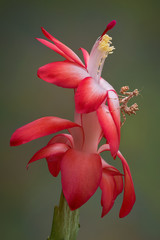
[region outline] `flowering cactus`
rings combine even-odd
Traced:
[[[85,49],[81,48],[84,58],[85,65],[72,50],[55,38],[42,28],[43,34],[54,43],[38,38],[36,39],[65,58],[65,61],[54,62],[38,68],[38,77],[48,82],[64,88],[73,88],[75,93],[75,117],[74,122],[56,117],[45,117],[36,120],[16,130],[13,134],[10,142],[11,146],[15,146],[20,145],[41,137],[55,133],[62,130],[67,129],[69,133],[54,135],[47,145],[34,154],[27,166],[31,163],[44,158],[46,159],[50,173],[56,178],[61,170],[62,190],[69,207],[72,211],[77,209],[87,202],[96,191],[99,186],[102,191],[101,203],[102,207],[102,217],[106,215],[111,209],[117,196],[124,190],[123,201],[119,216],[124,218],[131,210],[135,201],[135,195],[133,183],[129,167],[125,159],[119,151],[120,137],[120,107],[118,95],[112,86],[101,77],[102,68],[106,57],[113,52],[114,48],[111,44],[112,38],[105,34],[112,28],[117,23],[113,21],[107,25],[105,30],[95,43],[89,55]],[[109,151],[114,159],[118,156],[122,163],[123,169],[123,174],[118,170],[106,162],[100,155],[102,151]],[[100,146],[100,142],[103,136],[106,140],[106,144]]]

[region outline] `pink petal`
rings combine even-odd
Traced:
[[[93,153],[97,153],[97,151],[98,145],[103,135],[102,134],[102,129],[98,120],[97,114],[95,111],[87,114],[82,114],[81,120],[81,124],[83,128],[85,137],[85,139],[83,147],[83,151],[91,152]]]
[[[41,159],[49,157],[53,155],[57,155],[65,153],[69,148],[66,144],[62,143],[54,143],[56,144],[51,144],[44,147],[34,154],[34,155],[28,163],[27,166],[27,168],[29,164],[40,159]]]
[[[72,148],[73,146],[73,137],[69,134],[59,134],[55,136],[49,141],[48,145],[49,144],[58,143],[63,143],[67,145]]]
[[[16,130],[11,137],[10,144],[12,146],[17,146],[28,142],[41,137],[55,133],[62,130],[78,126],[77,124],[65,119],[63,119],[56,117],[45,117],[38,119]]]
[[[106,97],[107,93],[106,92],[93,78],[89,77],[88,77],[81,81],[80,83],[75,94],[75,101],[76,111],[79,113],[88,113],[97,110],[97,109],[102,103]]]
[[[103,146],[102,144],[98,150],[98,154],[99,154],[105,151],[110,151],[110,147],[109,144],[103,144]]]
[[[119,147],[119,136],[117,130],[117,128],[110,112],[107,106],[103,105],[104,106],[100,106],[97,111],[98,118],[103,131],[106,139],[109,144],[112,156],[115,158],[117,154]]]
[[[99,82],[100,86],[106,90],[106,91],[110,91],[111,90],[115,91],[113,87],[105,80],[101,77]]]
[[[68,47],[55,38],[50,34],[43,28],[41,28],[43,33],[49,40],[53,41],[56,46],[70,58],[75,62],[81,65],[82,66],[84,66],[82,62],[78,56]]]
[[[109,92],[108,90],[107,99],[109,110],[111,114],[117,128],[117,130],[119,138],[119,143],[120,141],[120,109],[119,100],[118,96],[114,90],[110,90]]]
[[[125,185],[124,188],[123,202],[120,211],[119,216],[120,218],[124,217],[129,214],[129,213],[133,207],[134,204],[136,199],[134,188],[133,182],[129,167],[125,159],[122,154],[118,151],[118,154],[117,154],[121,161],[123,166],[124,174]]]
[[[71,59],[65,54],[55,45],[46,40],[40,38],[36,38],[37,40],[43,44],[48,47],[62,56],[70,61],[72,61],[72,59]]]
[[[77,150],[81,150],[83,146],[84,142],[84,132],[82,127],[78,126],[79,127],[76,127],[68,129],[69,133],[72,135],[73,139],[73,148]]]
[[[88,51],[83,48],[80,48],[81,52],[82,51],[84,59],[86,69],[87,67],[87,66],[89,58],[89,53],[87,52]]]
[[[62,187],[64,195],[68,203],[71,210],[74,210],[81,207],[85,202],[87,202],[97,189],[101,180],[102,172],[102,168],[100,156],[97,154],[91,154],[70,149],[66,153],[63,158],[61,162],[61,169]]]
[[[47,82],[54,84],[61,87],[68,88],[76,88],[82,79],[83,80],[86,76],[87,78],[88,74],[86,70],[78,65],[78,64],[67,61],[62,61],[64,62],[55,62],[47,64],[39,68],[37,73],[38,77],[42,79]]]

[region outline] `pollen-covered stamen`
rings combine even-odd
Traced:
[[[109,55],[107,54],[112,54],[114,49],[115,49],[114,46],[109,46],[112,44],[111,40],[113,39],[107,35],[104,35],[100,41],[98,48],[100,51],[101,49],[101,51],[106,53],[106,57]]]
[[[108,55],[109,54],[113,53],[114,48],[115,49],[112,45],[111,47],[112,41],[111,43],[112,38],[111,37],[107,35],[103,35],[102,37],[98,38],[98,39],[94,45],[91,51],[90,57],[88,62],[88,66],[87,68],[89,73],[92,77],[93,78],[97,81],[99,81],[101,76],[101,73],[103,68],[104,62],[106,58]]]

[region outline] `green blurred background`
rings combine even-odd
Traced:
[[[0,239],[30,240],[32,239],[45,240],[50,232],[54,204],[58,204],[61,189],[60,177],[54,178],[49,174],[45,160],[41,160],[30,167],[28,172],[25,168],[27,162],[35,152],[47,143],[48,137],[34,141],[16,148],[9,148],[10,135],[19,127],[42,116],[57,116],[73,120],[73,111],[74,107],[72,90],[62,89],[38,79],[36,72],[39,67],[50,62],[63,59],[58,55],[35,40],[34,37],[42,37],[40,26],[44,27],[52,34],[71,48],[82,57],[79,47],[83,47],[90,51],[95,40],[103,31],[110,20],[117,19],[117,26],[109,33],[113,38],[113,44],[116,49],[113,54],[106,61],[102,75],[118,92],[121,86],[129,85],[132,90],[138,88],[142,94],[134,100],[139,104],[140,110],[136,116],[128,117],[127,121],[122,129],[121,150],[125,156],[130,166],[134,182],[137,198],[136,203],[130,215],[123,219],[118,218],[119,211],[122,200],[122,196],[118,198],[111,212],[101,220],[101,210],[100,202],[101,194],[100,190],[82,207],[80,219],[81,227],[78,239],[125,240],[147,240],[151,239],[156,240],[160,239],[160,196],[159,171],[160,167],[159,154],[159,123],[160,119],[159,102],[159,71],[160,13],[160,2],[155,0],[149,1],[109,1],[105,0],[57,1],[13,1],[0,1],[1,35],[1,119],[1,187],[0,206],[1,210]]]

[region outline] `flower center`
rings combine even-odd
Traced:
[[[110,44],[112,44],[111,40],[113,39],[109,36],[105,34],[100,41],[98,48],[100,51],[107,53],[107,55],[110,54],[112,54],[114,49],[115,49],[114,46],[110,46]]]
[[[90,58],[89,57],[88,68],[87,66],[88,71],[92,78],[99,82],[101,75],[105,59],[107,58],[108,54],[112,54],[114,49],[116,49],[112,46],[109,46],[113,43],[111,42],[112,38],[106,34],[98,38],[93,47],[91,51]]]

